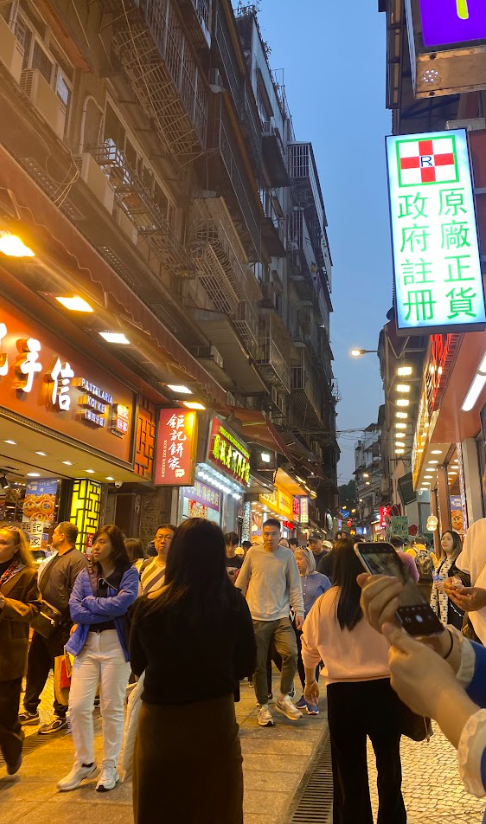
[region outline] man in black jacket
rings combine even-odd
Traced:
[[[75,548],[78,531],[77,527],[69,522],[62,522],[54,530],[51,544],[56,553],[40,567],[38,585],[43,599],[62,613],[62,620],[48,640],[34,630],[29,651],[26,688],[24,699],[24,712],[18,716],[22,725],[37,725],[40,719],[38,709],[41,693],[45,686],[50,669],[54,667],[54,658],[63,655],[65,644],[68,640],[72,624],[69,611],[69,600],[75,580],[80,571],[88,565],[86,556]],[[37,731],[41,734],[51,734],[67,727],[67,706],[54,699],[54,716],[50,722],[42,725]]]

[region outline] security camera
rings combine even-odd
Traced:
[[[115,488],[119,489],[120,488],[122,487],[123,483],[122,481],[115,481],[114,484]]]

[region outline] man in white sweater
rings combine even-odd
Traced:
[[[267,666],[268,651],[272,642],[282,659],[281,693],[275,705],[277,710],[292,720],[297,720],[303,716],[291,701],[289,695],[292,688],[297,666],[297,646],[295,634],[289,615],[291,605],[296,615],[295,622],[297,629],[302,629],[304,618],[303,598],[300,577],[292,550],[280,545],[280,522],[270,517],[263,525],[263,544],[256,544],[248,552],[235,585],[245,594],[252,617],[257,645],[257,665],[254,678],[256,696],[260,706],[257,722],[262,726],[273,726],[274,722],[268,705]]]

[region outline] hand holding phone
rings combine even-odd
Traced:
[[[444,628],[418,587],[412,579],[407,568],[400,559],[392,544],[381,543],[360,543],[355,545],[354,549],[366,571],[373,575],[379,575],[392,576],[398,579],[402,587],[397,596],[399,605],[395,614],[403,628],[411,635],[417,637],[429,636],[442,633]]]

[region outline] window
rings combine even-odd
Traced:
[[[54,64],[37,40],[35,39],[30,68],[39,70],[39,71],[49,84],[51,84],[53,75]]]

